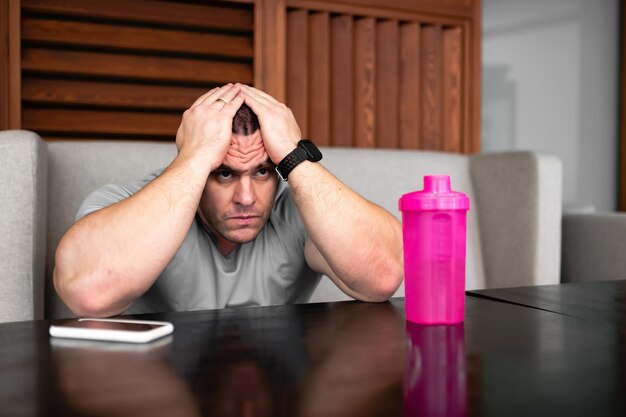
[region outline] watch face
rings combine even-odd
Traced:
[[[308,160],[313,162],[317,162],[322,159],[322,155],[320,151],[317,147],[311,140],[304,139],[299,142],[300,147],[304,149],[308,156]]]

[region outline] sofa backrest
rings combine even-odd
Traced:
[[[325,148],[322,164],[353,189],[400,218],[397,203],[401,194],[422,189],[422,176],[429,174],[450,174],[454,189],[466,193],[472,202],[468,216],[467,289],[559,283],[560,270],[561,194],[561,164],[556,158],[525,152],[470,156],[433,152],[388,150]],[[61,236],[71,226],[80,203],[90,192],[107,183],[122,183],[140,178],[155,169],[166,166],[177,154],[173,143],[119,142],[44,142],[33,132],[7,131],[0,133],[0,197],[5,203],[0,212],[0,227],[5,239],[0,241],[0,322],[41,318],[45,282],[45,317],[63,317],[70,313],[57,297],[52,284],[55,251]],[[310,301],[330,301],[348,298],[328,280],[323,279]],[[403,286],[395,295],[403,296]]]

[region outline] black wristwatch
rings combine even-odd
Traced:
[[[289,173],[297,166],[301,163],[307,160],[313,162],[319,162],[322,158],[322,154],[315,144],[311,140],[303,139],[298,142],[298,146],[281,161],[275,169],[283,181],[287,181]]]

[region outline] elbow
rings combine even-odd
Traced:
[[[81,262],[74,261],[76,257],[68,243],[62,240],[57,249],[53,274],[53,281],[54,287],[59,297],[68,308],[76,315],[80,317],[106,317],[121,313],[124,309],[115,309],[110,299],[109,291],[101,289],[98,284],[107,281],[96,271],[86,272],[77,266]]]
[[[389,300],[396,292],[400,286],[404,278],[404,271],[402,262],[398,262],[394,260],[390,260],[381,263],[378,267],[372,268],[372,274],[370,282],[372,282],[371,290],[369,290],[367,296],[362,298],[363,301],[376,302],[384,302]]]
[[[92,317],[96,318],[107,317],[120,313],[111,309],[110,303],[106,301],[103,295],[89,289],[85,282],[89,282],[93,278],[82,275],[72,276],[63,275],[60,271],[60,269],[55,267],[53,274],[53,281],[55,289],[60,298],[69,309],[78,317]]]
[[[404,278],[404,274],[402,265],[396,266],[397,265],[392,265],[387,268],[385,273],[381,275],[378,281],[377,291],[380,299],[380,301],[386,301],[390,299],[396,292],[400,286]]]

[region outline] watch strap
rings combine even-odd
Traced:
[[[280,162],[276,168],[276,170],[280,177],[285,181],[287,181],[288,176],[291,171],[297,166],[304,161],[308,160],[308,155],[305,150],[298,146],[291,152]]]

